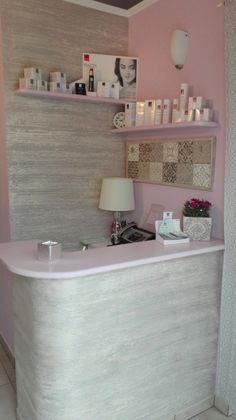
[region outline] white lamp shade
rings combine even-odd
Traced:
[[[185,62],[187,54],[188,46],[188,33],[184,31],[180,30],[175,30],[172,35],[171,42],[171,54],[172,60],[176,68],[181,69],[183,66]]]
[[[110,178],[103,178],[100,197],[99,206],[100,209],[112,211],[116,212],[125,211],[130,211],[135,209],[134,192],[133,185],[133,181],[132,179],[116,177],[112,177]]]

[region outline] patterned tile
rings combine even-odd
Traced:
[[[193,167],[193,186],[197,186],[203,188],[207,188],[208,190],[211,186],[211,166],[207,164],[194,164]]]
[[[174,143],[167,141],[169,142],[164,143],[163,146],[163,161],[166,162],[178,162],[178,142]]]
[[[127,175],[129,178],[138,179],[139,175],[139,166],[138,162],[134,162],[130,161],[132,162],[128,162],[127,173]]]
[[[149,143],[143,143],[139,144],[139,161],[142,162],[150,162],[150,158],[151,144]]]
[[[159,162],[151,162],[150,165],[150,172],[149,177],[150,175],[150,180],[151,182],[162,183],[163,179],[163,163]]]
[[[188,185],[192,185],[193,181],[193,165],[190,163],[179,163],[177,166],[177,183],[179,184]]]
[[[130,161],[139,161],[139,144],[134,143],[132,144],[128,144],[127,148],[128,160],[128,161],[132,162]]]
[[[150,164],[145,162],[140,162],[139,165],[139,179],[142,180],[148,181],[149,179],[150,168]]]
[[[197,141],[194,141],[193,146],[193,163],[205,164],[206,163],[210,164],[211,163],[212,145],[212,141],[210,140],[206,141],[201,140]]]
[[[172,183],[176,183],[177,179],[177,163],[170,162],[166,162],[164,163],[163,164],[163,182],[170,184]]]
[[[155,142],[157,143],[151,143],[150,156],[150,162],[163,162],[163,143]]]
[[[178,162],[185,163],[192,163],[193,161],[193,142],[191,141],[182,141],[178,143]]]

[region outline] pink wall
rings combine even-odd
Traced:
[[[213,232],[214,237],[223,237],[223,203],[224,169],[225,118],[224,99],[224,7],[216,8],[216,0],[161,0],[129,19],[129,55],[138,56],[140,60],[139,67],[139,88],[138,93],[139,99],[166,98],[179,97],[179,87],[182,82],[190,83],[194,88],[194,95],[202,95],[212,102],[220,128],[215,130],[198,132],[188,132],[187,136],[217,135],[215,176],[213,189],[212,193],[174,187],[164,187],[156,185],[136,183],[135,187],[136,195],[136,221],[147,211],[152,203],[163,205],[168,210],[173,210],[175,217],[181,217],[182,207],[185,200],[192,197],[205,198],[212,202]],[[189,49],[185,67],[181,70],[176,70],[171,61],[169,49],[171,34],[174,29],[185,29],[189,34]],[[179,137],[182,133],[176,133],[173,137]]]
[[[3,92],[3,75],[2,56],[1,23],[0,21],[0,160],[0,232],[0,242],[9,241],[10,237],[9,216],[8,193],[7,171],[7,167],[5,149],[5,120],[4,115]],[[0,263],[0,333],[10,348],[13,349],[13,338],[11,296],[12,291],[11,280],[11,275],[4,266]]]

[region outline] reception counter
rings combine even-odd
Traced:
[[[213,405],[219,314],[222,261],[224,245],[220,240],[206,242],[191,242],[187,244],[164,246],[155,241],[109,247],[104,247],[78,252],[63,253],[62,258],[52,262],[44,262],[37,259],[37,241],[29,241],[0,244],[0,258],[13,274],[15,349],[17,392],[17,420],[184,420]]]

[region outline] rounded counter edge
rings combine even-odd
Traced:
[[[160,262],[164,261],[212,252],[223,251],[225,248],[223,240],[200,241],[192,241],[188,244],[164,245],[155,240],[123,245],[97,248],[85,251],[63,252],[61,259],[49,262],[40,261],[37,257],[37,247],[38,241],[32,240],[30,241],[23,241],[3,243],[0,244],[0,258],[10,272],[23,276],[34,278],[51,279],[65,279],[88,276],[110,271]]]

